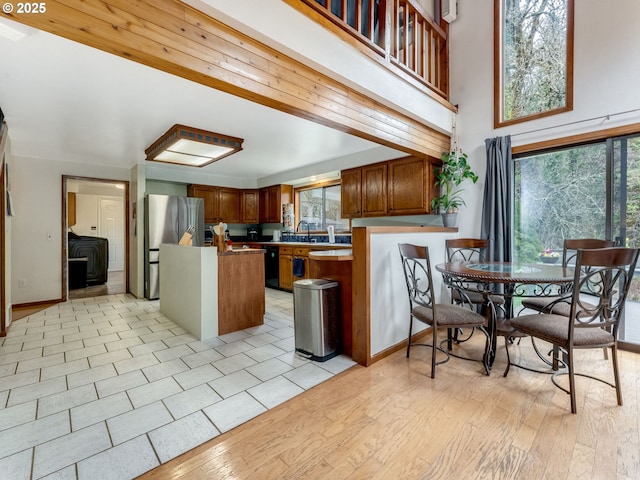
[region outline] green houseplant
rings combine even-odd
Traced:
[[[477,182],[478,178],[477,174],[472,171],[467,161],[467,154],[457,151],[443,152],[441,157],[442,165],[435,168],[434,172],[435,176],[435,185],[440,187],[440,195],[434,198],[431,203],[433,213],[442,213],[443,225],[447,227],[456,226],[458,208],[465,204],[464,200],[461,195],[463,188],[459,188],[461,184],[464,180],[468,179],[475,183]]]

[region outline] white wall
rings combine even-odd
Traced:
[[[640,108],[638,81],[640,77],[640,64],[638,60],[640,4],[637,0],[618,0],[614,2],[604,2],[600,0],[575,0],[574,110],[547,118],[493,130],[493,7],[487,8],[487,2],[474,0],[458,0],[458,19],[450,25],[450,58],[451,102],[459,105],[458,129],[461,146],[469,155],[470,162],[481,178],[476,185],[467,184],[466,207],[461,212],[459,222],[460,236],[479,235],[486,160],[484,139],[497,136],[512,135],[548,127],[558,127],[536,133],[514,136],[511,144],[519,145],[632,123],[640,122],[640,112],[613,117],[608,121],[601,119],[564,127],[560,125]]]
[[[371,235],[370,251],[376,254],[370,256],[370,281],[371,289],[370,296],[371,354],[375,355],[407,339],[409,320],[409,304],[407,290],[398,248],[398,243],[407,243],[428,246],[435,294],[437,303],[449,301],[448,292],[441,274],[434,269],[436,265],[445,261],[445,240],[458,237],[456,233],[376,233]],[[426,324],[416,321],[413,328],[414,334],[426,328]]]
[[[78,235],[84,235],[97,236],[98,228],[98,196],[94,195],[76,194],[76,223],[72,228],[74,233]],[[96,227],[93,229],[90,227]]]
[[[12,291],[11,303],[17,304],[60,299],[62,290],[61,280],[62,276],[62,175],[82,176],[127,181],[129,177],[129,170],[105,166],[87,165],[58,161],[51,159],[46,160],[20,157],[14,157],[11,166],[12,193],[17,215],[12,220],[11,271]],[[27,281],[27,287],[18,288],[18,282],[21,278]]]
[[[5,315],[6,321],[5,328],[10,325],[12,318],[12,288],[13,284],[12,280],[12,268],[11,255],[12,243],[11,239],[12,223],[12,217],[8,216],[6,210],[1,213],[5,218],[5,249],[4,253],[5,267],[5,276],[6,280],[5,285],[0,286],[4,291],[6,302],[6,310]],[[10,153],[11,149],[10,139],[7,138],[5,145],[4,159],[9,168],[9,181],[11,188],[11,197],[14,198],[13,189],[14,183],[13,178],[12,157]],[[0,155],[4,155],[1,150]]]
[[[132,167],[130,174],[130,229],[129,233],[130,237],[129,289],[132,294],[139,298],[144,298],[144,200],[144,196],[146,188],[145,169],[145,164]]]

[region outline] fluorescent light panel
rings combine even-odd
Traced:
[[[175,125],[145,150],[148,161],[164,162],[188,166],[201,167],[211,163],[241,150],[243,139],[197,129],[180,125]]]

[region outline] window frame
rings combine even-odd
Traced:
[[[612,145],[615,140],[622,138],[640,135],[640,122],[626,125],[588,132],[580,134],[562,137],[539,142],[512,147],[513,162],[529,156],[542,154],[564,149],[580,147],[596,143],[605,143],[607,151],[607,169],[606,178],[607,186],[605,238],[610,239],[615,239],[615,233],[613,221],[611,217],[614,185],[613,172],[613,158]],[[626,340],[618,340],[618,349],[640,353],[640,345]],[[512,248],[515,248],[515,223],[511,229],[512,241]],[[511,207],[515,212],[515,188],[510,199]],[[514,167],[512,181],[515,181],[515,169]]]
[[[574,56],[574,0],[567,0],[566,57],[566,71],[565,102],[564,106],[541,112],[507,120],[504,119],[504,111],[503,94],[504,90],[503,75],[504,65],[503,48],[503,13],[505,0],[494,0],[494,128],[499,128],[542,118],[573,110],[573,86]]]
[[[303,191],[342,185],[340,179],[326,181],[318,182],[294,188],[294,213],[296,226],[300,221],[300,192]],[[342,218],[349,221],[349,225],[348,229],[335,229],[336,233],[351,233],[351,219]],[[311,233],[319,234],[328,232],[325,228],[324,230],[311,230]]]

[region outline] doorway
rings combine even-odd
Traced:
[[[129,184],[125,181],[83,177],[63,176],[63,238],[68,240],[62,243],[63,300],[83,298],[114,294],[129,292],[129,219],[128,215],[129,195]]]

